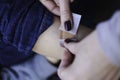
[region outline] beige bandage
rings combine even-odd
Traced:
[[[60,45],[63,46],[63,44],[64,40],[70,38],[68,39],[75,38],[76,35],[79,28],[80,21],[81,19],[81,15],[79,15],[74,13],[72,14],[73,16],[73,24],[74,22],[72,29],[73,30],[68,31],[67,32],[63,26],[62,26],[59,28],[61,32],[60,33],[60,39],[59,42],[60,40]]]

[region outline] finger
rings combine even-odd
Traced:
[[[60,67],[66,67],[70,65],[73,59],[73,54],[71,53],[67,50],[64,52],[64,54],[61,61]]]
[[[58,72],[59,74],[63,73],[61,72],[65,70],[63,69],[65,69],[70,66],[70,65],[72,62],[74,58],[73,54],[72,54],[68,51],[67,50],[65,51],[63,56],[59,67]]]
[[[57,5],[57,6],[61,5],[59,3],[59,0],[54,0],[54,1]]]
[[[67,39],[63,42],[63,46],[67,49],[73,54],[77,54],[78,49],[79,50],[77,46],[79,41],[80,40],[74,39]]]
[[[61,20],[61,25],[63,26],[65,30],[70,31],[72,28],[73,21],[72,20],[72,15],[70,9],[70,0],[59,0],[60,6]]]
[[[59,3],[59,0],[54,0],[54,1],[57,5],[57,6],[61,5]],[[73,0],[71,0],[71,3],[75,1]]]
[[[60,16],[60,9],[53,0],[40,0],[43,5],[51,12],[56,15]]]

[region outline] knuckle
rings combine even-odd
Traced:
[[[67,20],[71,19],[71,15],[69,10],[63,9],[65,10],[61,10],[61,14],[64,19],[69,19]]]
[[[54,11],[56,9],[56,5],[54,5],[50,7],[50,11]]]
[[[66,14],[70,13],[70,11],[66,9],[65,9],[61,10],[61,11],[63,15],[68,15]]]

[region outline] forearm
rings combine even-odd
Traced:
[[[94,53],[95,56],[93,56],[97,58],[95,58],[97,62],[98,59],[98,65],[96,62],[96,67],[97,65],[100,69],[100,70],[96,68],[94,68],[98,70],[95,70],[99,72],[97,74],[102,76],[95,77],[97,78],[93,80],[98,80],[96,79],[101,80],[118,80],[118,79],[120,75],[120,68],[115,65],[111,62],[109,58],[106,57],[108,56],[106,56],[104,51],[101,47],[98,41],[98,37],[96,31],[94,34],[93,32],[93,37],[94,43],[96,46],[91,49],[94,49],[90,51],[95,51],[95,55]]]
[[[101,46],[105,52],[105,55],[115,64],[119,66],[120,66],[120,49],[119,51],[120,47],[120,11],[116,12],[111,18],[111,19],[105,22],[101,23],[97,26],[97,32],[99,37],[99,41],[101,45]]]
[[[97,35],[95,30],[94,32],[87,37],[82,41],[79,43],[80,47],[78,47],[80,51],[80,53],[76,55],[78,56],[80,55],[82,59],[81,60],[86,61],[87,61],[87,65],[84,70],[85,70],[84,73],[85,71],[84,77],[86,77],[86,80],[117,80],[116,77],[117,79],[120,75],[119,73],[120,71],[119,67],[115,66],[117,65],[112,64],[112,62],[108,59],[104,53],[105,53],[100,46],[98,40]],[[76,60],[80,63],[80,60],[81,59]],[[81,65],[85,64],[85,63],[81,63]],[[87,73],[89,74],[86,74]]]
[[[96,36],[96,41],[95,39],[94,44],[96,44],[96,46],[97,47],[93,48],[96,52],[95,51],[96,55],[97,56],[95,57],[99,59],[98,66],[100,68],[101,68],[100,72],[97,72],[99,73],[97,74],[102,76],[99,76],[100,80],[118,80],[120,76],[120,68],[116,65],[111,62],[111,61],[106,55],[104,51],[100,45],[99,40],[98,42],[98,37],[97,33],[94,33],[94,36]],[[95,80],[98,80],[96,79],[98,78],[97,76]]]
[[[97,34],[96,31],[94,32],[80,43],[81,47],[83,47],[81,51],[84,50],[83,54],[84,53],[88,53],[89,57],[87,58],[92,57],[90,61],[87,61],[92,63],[89,63],[93,65],[89,65],[87,66],[92,68],[95,69],[91,71],[91,74],[86,75],[88,76],[88,80],[90,79],[91,80],[117,80],[119,78],[120,74],[120,68],[118,66],[120,65],[119,61],[120,63],[120,57],[119,50],[120,46],[120,42],[119,38],[120,40],[119,34],[120,36],[120,29],[119,25],[120,27],[119,21],[120,23],[120,12],[117,12],[111,19],[103,23],[99,24],[97,29]]]

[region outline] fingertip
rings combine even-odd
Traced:
[[[60,7],[61,19],[61,23],[63,27],[64,25],[64,29],[68,31],[72,30],[72,23],[73,25],[72,20],[72,14],[70,8],[70,0],[60,0]]]
[[[63,41],[63,45],[65,49],[69,51],[70,50],[72,49],[70,47],[72,46],[71,41],[72,43],[71,39],[66,39]]]
[[[65,48],[67,51],[68,45],[67,39],[60,39],[59,42],[61,47]]]
[[[64,26],[66,31],[70,31],[72,28],[72,24],[70,20],[64,22]]]

